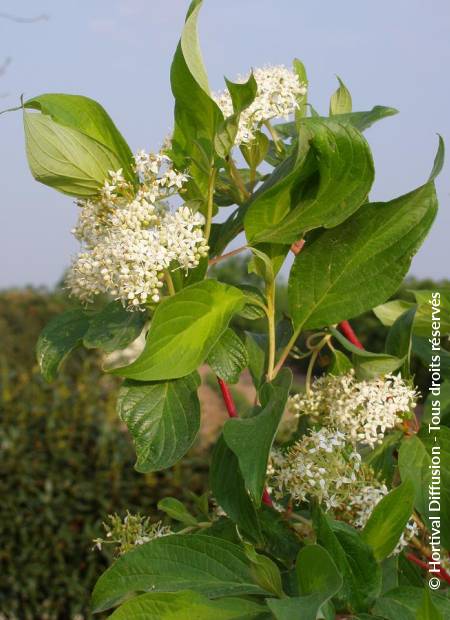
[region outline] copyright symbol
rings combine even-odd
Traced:
[[[438,590],[440,586],[440,580],[436,577],[431,577],[429,580],[429,587],[433,590]]]

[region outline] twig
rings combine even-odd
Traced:
[[[208,265],[211,266],[226,259],[236,255],[243,251],[247,249],[247,245],[238,248],[234,250],[229,252],[213,258],[208,261]]]

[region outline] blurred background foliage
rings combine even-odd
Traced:
[[[0,620],[59,620],[89,618],[89,594],[95,581],[110,561],[108,551],[92,551],[92,540],[104,534],[102,524],[108,514],[117,513],[124,516],[127,510],[157,517],[156,504],[162,497],[174,496],[188,502],[187,491],[202,493],[207,487],[207,448],[198,448],[174,468],[145,476],[134,471],[134,451],[127,432],[118,419],[115,410],[118,380],[102,372],[100,359],[95,351],[77,350],[66,362],[57,380],[51,386],[42,379],[35,360],[34,348],[39,332],[51,317],[67,308],[71,303],[60,289],[53,291],[25,289],[0,292],[0,495],[2,499],[0,503]],[[366,348],[375,352],[383,349],[387,330],[370,311],[351,322]],[[250,285],[260,285],[257,276],[247,274],[248,256],[239,256],[214,267],[214,275],[230,283],[242,282],[244,275]],[[417,281],[409,279],[405,282],[396,297],[413,300],[408,289],[433,289],[439,286],[449,287],[449,282]],[[216,401],[217,415],[207,412],[207,417],[223,415],[214,377],[206,373],[206,401]],[[286,284],[282,282],[278,288],[278,314],[281,319],[287,308]],[[416,360],[416,381],[425,395],[428,374]],[[297,383],[301,383],[304,362],[293,360],[291,364],[297,374]],[[246,407],[246,394],[233,389],[241,411]],[[330,360],[321,358],[318,365],[326,366]],[[249,324],[242,319],[241,327],[249,329]]]
[[[68,302],[62,294],[31,290],[3,292],[0,296],[0,454],[0,576],[0,619],[32,620],[88,618],[89,595],[96,580],[110,562],[107,549],[101,552],[92,550],[94,538],[104,534],[102,523],[111,512],[125,515],[126,510],[156,515],[156,502],[168,495],[183,496],[183,490],[200,491],[206,486],[206,468],[203,459],[192,457],[172,469],[145,476],[134,471],[135,454],[126,430],[120,423],[115,412],[117,380],[101,371],[99,359],[95,352],[77,351],[67,361],[57,380],[49,386],[41,377],[34,356],[34,346],[40,330],[52,316],[67,308]]]

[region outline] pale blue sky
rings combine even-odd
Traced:
[[[304,2],[297,0],[205,0],[200,22],[201,42],[213,89],[222,88],[222,75],[231,77],[263,64],[288,64],[296,55],[306,63],[310,80],[310,100],[319,111],[326,112],[338,73],[353,93],[354,109],[368,109],[377,104],[397,107],[401,113],[378,124],[366,133],[373,150],[377,173],[372,199],[388,200],[421,184],[428,177],[437,144],[436,131],[442,134],[450,148],[450,90],[448,74],[450,63],[450,3],[446,0],[341,0],[319,0]],[[89,95],[103,104],[133,148],[156,149],[172,125],[172,103],[168,72],[188,3],[184,0],[98,0],[72,2],[3,0],[1,11],[23,16],[48,13],[50,20],[32,24],[18,24],[0,18],[0,57],[13,57],[7,72],[0,79],[1,109],[16,104],[21,93],[28,97],[47,92],[64,92]],[[55,284],[78,246],[70,234],[77,212],[70,199],[34,182],[26,165],[20,113],[0,116],[0,172],[2,191],[0,214],[0,287],[29,284]],[[449,254],[450,207],[449,192],[450,171],[448,164],[436,183],[442,207],[432,233],[413,262],[411,273],[418,276],[450,277]]]

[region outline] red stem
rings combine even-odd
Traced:
[[[415,564],[430,573],[429,564],[423,561],[418,558],[412,553],[407,553],[406,558],[411,562]],[[448,583],[450,583],[450,576],[444,569],[440,568],[439,575]],[[429,560],[432,558],[428,558]]]
[[[354,331],[349,322],[346,320],[339,323],[338,328],[349,341],[355,346],[360,349],[364,349],[364,347],[356,335]]]
[[[238,413],[228,386],[223,380],[218,377],[217,378],[221,391],[222,395],[228,414],[230,418],[234,418],[238,417]]]
[[[230,418],[237,418],[238,414],[231,392],[227,384],[221,379],[217,377],[218,382],[222,395],[228,414]],[[263,492],[262,499],[263,503],[271,507],[273,506],[272,500],[266,488]]]

